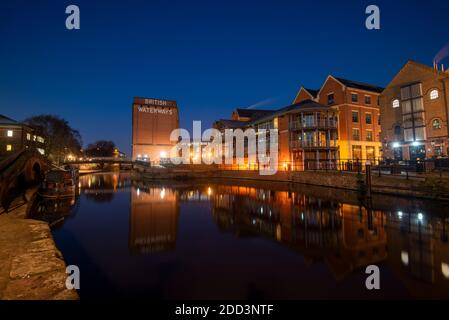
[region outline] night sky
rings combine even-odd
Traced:
[[[176,99],[180,109],[181,126],[190,130],[193,120],[203,120],[203,130],[219,118],[229,118],[232,109],[239,107],[279,108],[292,102],[300,85],[317,89],[329,74],[382,86],[386,85],[407,60],[411,59],[431,65],[434,57],[449,41],[449,0],[410,1],[298,1],[215,1],[153,1],[92,1],[9,1],[0,1],[0,113],[19,120],[42,113],[56,114],[68,120],[83,136],[84,145],[99,139],[111,139],[129,155],[131,142],[131,103],[134,96]],[[370,31],[365,28],[365,8],[370,4],[378,4],[381,10],[381,31]],[[81,30],[70,31],[65,28],[65,7],[71,4],[79,5],[81,13]]]

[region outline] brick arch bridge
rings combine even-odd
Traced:
[[[0,161],[0,204],[3,208],[0,212],[8,209],[14,195],[29,186],[40,182],[44,175],[52,166],[50,162],[36,150],[32,149],[23,149],[5,158]]]

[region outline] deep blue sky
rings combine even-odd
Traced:
[[[233,108],[250,106],[262,101],[263,108],[281,107],[290,103],[301,85],[318,89],[328,74],[384,86],[409,58],[431,65],[434,56],[449,40],[449,0],[404,1],[265,1],[261,0],[159,1],[92,1],[11,1],[0,2],[0,113],[21,120],[29,116],[44,113],[61,115],[81,132],[85,144],[98,139],[111,139],[129,154],[131,141],[131,103],[134,96],[177,99],[180,109],[181,126],[190,129],[193,120],[203,120],[203,126],[209,127],[214,119],[229,117]],[[381,10],[381,31],[368,31],[365,27],[365,7],[370,4],[378,4]],[[81,11],[81,31],[65,30],[65,7],[70,4],[78,4]]]

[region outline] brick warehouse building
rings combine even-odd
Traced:
[[[384,155],[385,159],[408,160],[415,160],[436,157],[448,156],[449,152],[449,70],[440,70],[435,66],[434,68],[409,60],[395,76],[381,95],[382,131],[382,140],[384,144]]]
[[[338,135],[339,157],[343,161],[352,160],[379,159],[382,155],[382,145],[380,139],[381,128],[380,121],[380,114],[379,97],[384,88],[359,82],[336,77],[329,75],[322,86],[319,90],[312,90],[301,87],[294,101],[296,103],[306,100],[311,99],[323,105],[335,107],[339,111],[338,120]]]
[[[175,143],[170,141],[170,135],[173,130],[179,128],[179,118],[178,109],[176,101],[170,100],[164,100],[148,98],[142,98],[136,97],[133,102],[132,111],[132,159],[135,160],[147,161],[153,163],[159,163],[161,160],[168,159],[170,155],[170,151]]]

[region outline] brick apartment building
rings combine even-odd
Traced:
[[[342,161],[352,160],[379,159],[382,155],[382,147],[380,139],[381,128],[380,121],[380,114],[379,97],[384,88],[368,84],[339,78],[329,75],[322,86],[319,90],[312,90],[301,87],[293,103],[298,103],[305,100],[311,99],[325,106],[332,106],[338,110],[338,135],[339,157]]]
[[[323,105],[309,99],[280,109],[275,111],[263,111],[236,109],[232,115],[233,120],[219,120],[214,123],[214,127],[222,131],[226,129],[241,129],[252,128],[256,130],[264,129],[268,130],[273,129],[278,129],[278,158],[279,166],[278,170],[297,170],[327,168],[334,168],[338,159],[337,132],[337,117],[338,111],[334,107]],[[250,114],[246,114],[245,111],[250,111]]]
[[[412,61],[408,61],[387,86],[380,97],[382,120],[382,141],[384,145],[384,155],[385,159],[408,160],[414,160],[438,157],[449,156],[449,129],[448,125],[449,119],[449,70],[438,70],[437,66],[432,67]]]
[[[18,151],[32,147],[37,149],[41,154],[45,154],[45,139],[41,134],[36,133],[34,129],[24,124],[3,115],[0,115],[0,158],[5,157]]]

